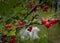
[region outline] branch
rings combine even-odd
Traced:
[[[36,8],[41,4],[39,4],[35,5],[29,12],[28,10],[28,14],[27,12],[25,16],[21,21],[22,21],[26,19],[27,17],[28,16],[33,12],[35,8]],[[19,5],[20,5],[20,2],[16,3],[13,7],[14,8]]]
[[[22,20],[22,21],[26,19],[27,17],[28,16],[33,12],[35,8],[37,8],[40,4],[36,5],[25,15],[25,16]]]
[[[34,24],[43,25],[41,23],[33,22],[32,24],[32,22],[36,17],[37,16],[39,15],[35,15],[32,19],[30,23],[28,24],[22,25],[24,26],[19,27],[20,28],[26,27],[26,28],[30,25]],[[17,27],[17,28],[18,28],[18,27]]]

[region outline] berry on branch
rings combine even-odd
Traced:
[[[2,40],[2,43],[5,43],[6,39],[4,38],[0,39]]]
[[[32,8],[33,6],[32,2],[29,2],[29,7]]]
[[[31,32],[32,30],[32,25],[30,25],[27,30]]]
[[[40,6],[42,9],[46,6],[42,4]]]
[[[5,28],[11,28],[13,26],[11,24],[7,24],[6,23]]]
[[[9,42],[7,43],[13,43],[15,39],[15,36],[11,36]]]
[[[50,22],[47,22],[43,25],[47,28],[50,28],[51,25]]]
[[[47,18],[41,18],[42,25],[43,24],[45,24],[47,22],[46,19]]]
[[[17,20],[17,24],[16,22],[17,27],[21,27],[23,24],[23,22],[19,20]]]
[[[55,18],[51,18],[50,21],[51,24],[56,24],[56,22],[57,22]]]

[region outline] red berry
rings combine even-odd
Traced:
[[[56,24],[56,22],[57,22],[55,18],[51,18],[53,19],[50,19],[50,23],[52,24]]]
[[[7,43],[13,43],[15,39],[15,36],[11,36],[9,42]]]
[[[19,19],[16,24],[18,28],[19,27],[23,25],[23,21],[22,23]]]
[[[40,6],[42,9],[46,6],[42,4]]]
[[[7,24],[6,23],[5,28],[11,28],[13,26],[11,24]]]
[[[2,40],[2,43],[5,43],[6,40],[4,38],[0,39]]]
[[[48,12],[48,9],[43,9],[43,12]]]
[[[31,32],[32,30],[32,25],[30,25],[27,30]]]
[[[45,24],[47,22],[46,19],[47,18],[41,18],[42,25],[43,24]]]
[[[43,25],[47,28],[49,28],[51,26],[50,22],[47,22]]]
[[[29,2],[29,7],[32,8],[33,6],[32,2]]]
[[[10,39],[15,39],[15,36],[11,36]]]
[[[35,13],[37,10],[37,8],[34,8]]]

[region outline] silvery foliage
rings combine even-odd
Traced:
[[[31,39],[29,40],[39,39],[38,32],[40,31],[38,27],[33,27],[31,32],[26,29],[25,28],[20,30],[20,36],[22,40],[24,40]]]

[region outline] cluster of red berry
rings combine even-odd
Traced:
[[[29,8],[32,8],[36,5],[34,4],[33,4],[30,0],[29,4]],[[34,8],[34,12],[35,12],[39,9],[36,8]]]
[[[43,10],[43,12],[48,12],[48,6],[44,5],[45,4],[40,4],[40,6]],[[34,6],[32,2],[29,2],[29,7],[32,8]],[[36,13],[37,9],[37,8],[35,8],[34,10]]]
[[[9,43],[13,43],[15,39],[16,36],[10,36],[10,38],[8,42]],[[4,38],[0,39],[2,40],[2,43],[5,43],[6,41],[6,39]]]
[[[23,24],[23,22],[19,20],[17,20],[16,25],[17,27],[21,27]],[[6,24],[4,27],[8,29],[9,29],[13,26],[10,24]],[[30,31],[32,30],[32,25],[30,25],[30,27],[29,25],[27,30]]]
[[[41,18],[41,20],[42,24],[43,24],[48,28],[53,24],[57,23],[56,22],[56,19],[54,18],[50,19],[50,21],[48,21],[44,18]],[[23,22],[19,20],[17,20],[16,25],[17,27],[21,27],[23,24]],[[6,28],[8,29],[12,27],[12,25],[10,24],[6,24],[5,27]],[[31,31],[32,30],[32,26],[31,24],[28,28],[28,31]]]
[[[15,39],[15,36],[10,36],[9,42],[7,43],[13,43]],[[16,25],[18,27],[22,26],[23,22],[22,22],[19,20],[17,20]],[[9,29],[13,26],[11,24],[7,24],[4,26],[6,29]],[[1,41],[2,39],[2,43],[5,43],[6,39],[2,38]]]
[[[29,7],[32,8],[33,7],[33,3],[31,2],[29,2]]]
[[[48,6],[44,5],[45,4],[40,4],[40,6],[43,10],[43,12],[48,12]]]
[[[23,24],[23,22],[19,20],[17,20],[16,25],[17,27],[21,27]],[[13,26],[10,24],[6,24],[4,27],[8,29],[9,29]]]
[[[15,39],[15,36],[11,36],[8,43],[13,43]]]
[[[48,21],[47,22],[46,18],[41,18],[41,21],[43,25],[47,28],[48,28],[54,24],[58,23],[56,22],[58,21],[54,18],[52,18]]]
[[[19,20],[17,20],[16,25],[17,27],[21,27],[23,24],[24,23]],[[10,36],[9,42],[7,43],[13,43],[15,39],[15,36]],[[11,24],[7,24],[6,23],[5,28],[9,29],[13,26]],[[30,26],[29,25],[27,29],[30,33],[32,29],[32,25],[31,25]],[[5,43],[6,39],[3,38],[2,41],[2,43]]]

